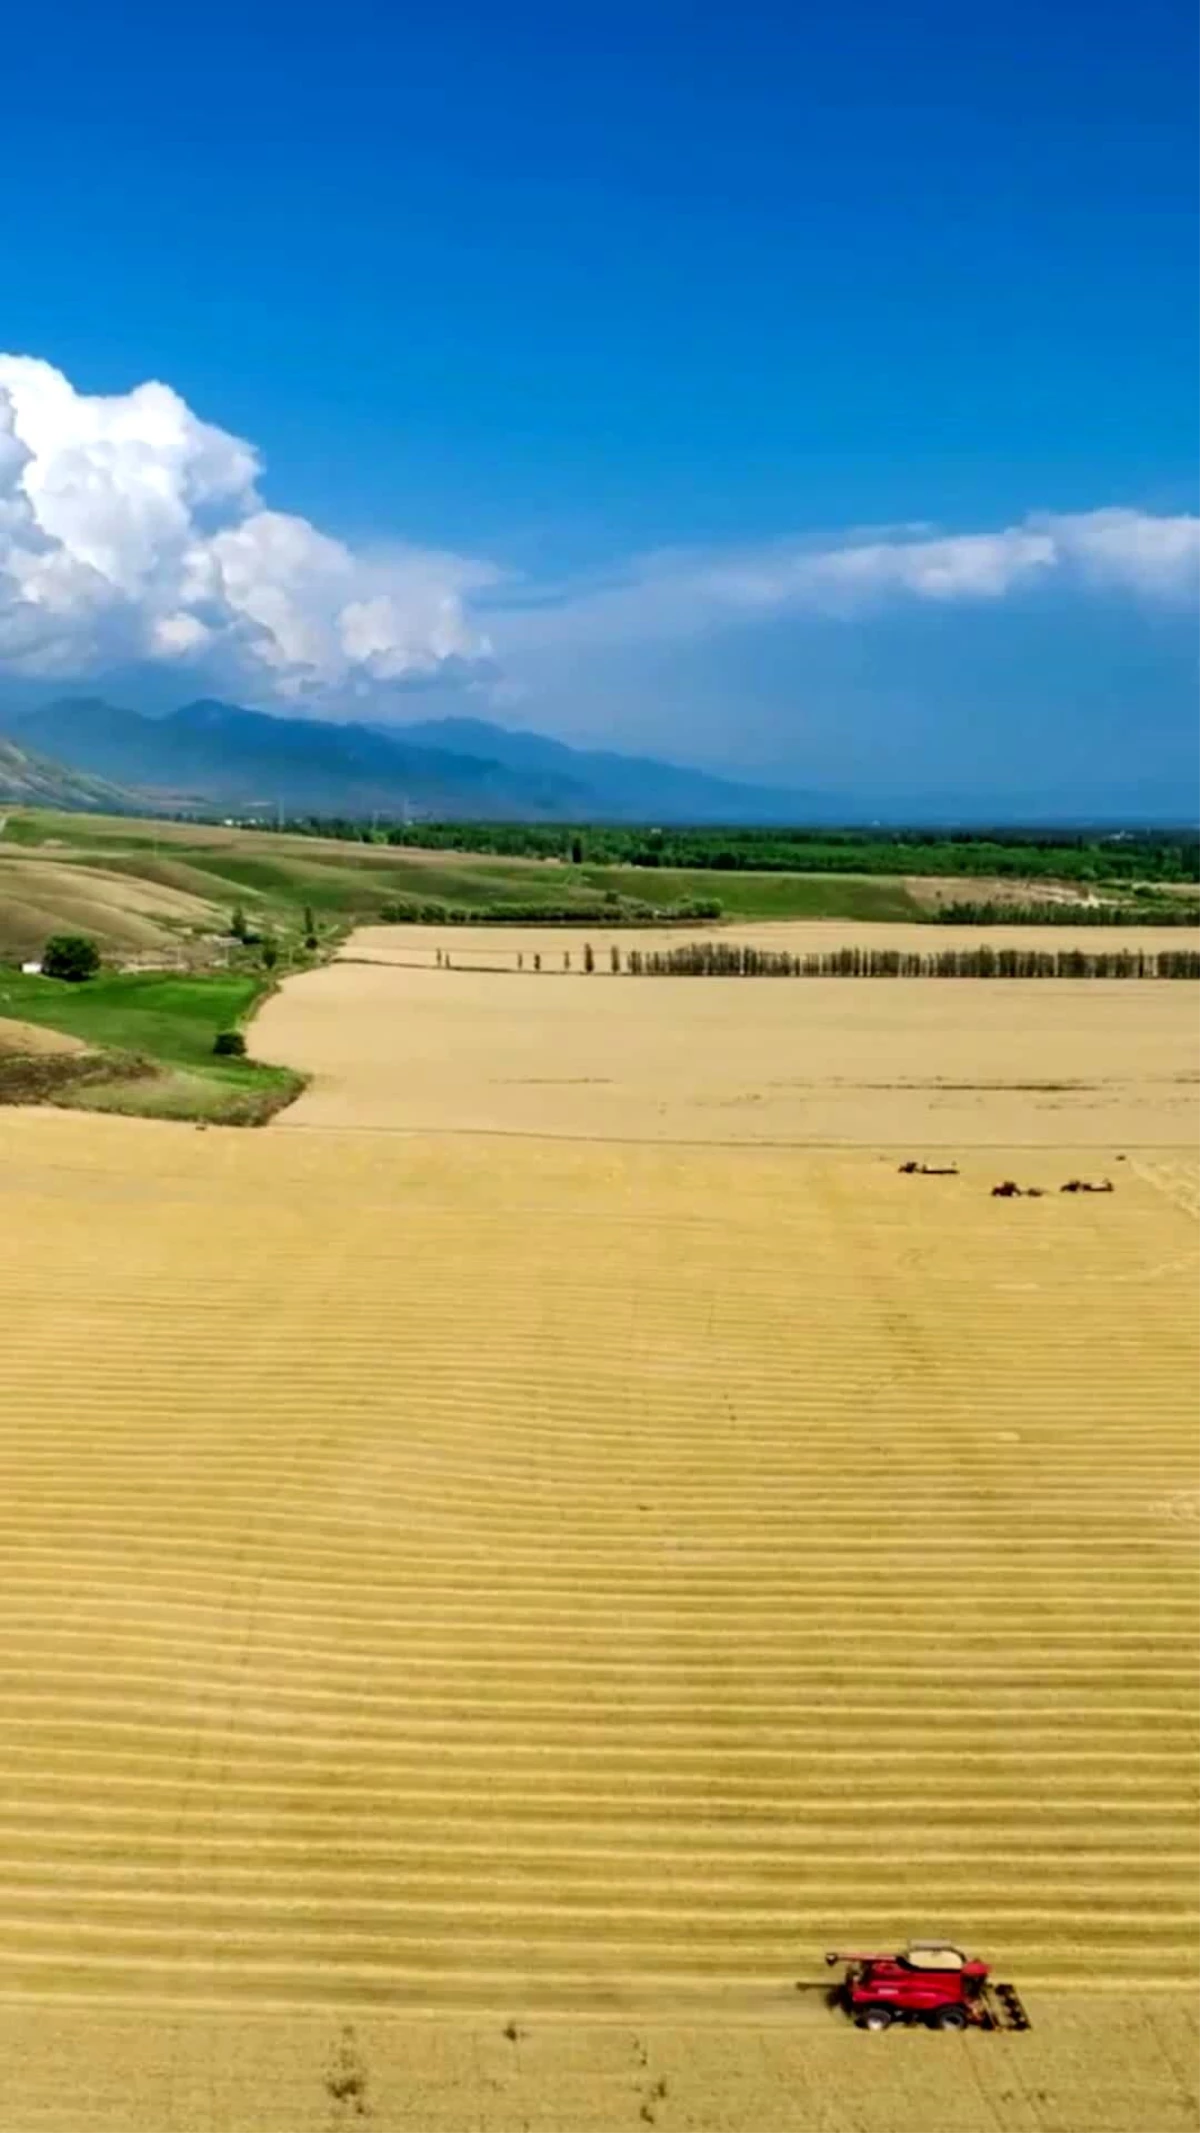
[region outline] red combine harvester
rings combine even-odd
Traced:
[[[881,2031],[897,2023],[920,2023],[942,2030],[1029,2030],[1030,2020],[1013,1985],[990,1982],[990,1966],[943,1942],[914,1941],[898,1954],[829,1953],[826,1964],[847,1963],[846,1974],[834,1997],[862,2028]]]

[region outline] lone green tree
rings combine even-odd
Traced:
[[[304,944],[307,950],[311,951],[315,950],[318,944],[314,914],[311,906],[305,906],[303,915],[304,925]]]
[[[261,948],[261,960],[263,968],[269,971],[275,968],[279,959],[279,949],[274,940],[268,938],[263,941]]]
[[[249,932],[245,911],[240,905],[235,906],[231,916],[230,925],[230,933],[232,937],[242,942],[246,941]]]
[[[575,835],[571,842],[571,860],[573,864],[578,865],[582,863],[584,856],[584,844],[581,836]]]
[[[90,936],[71,934],[56,934],[47,941],[41,958],[43,975],[74,983],[84,982],[94,977],[100,968],[101,960],[99,949]]]

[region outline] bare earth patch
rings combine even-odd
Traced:
[[[930,909],[936,909],[955,902],[1041,904],[1061,907],[1065,919],[1072,908],[1092,902],[1110,900],[1121,893],[1120,887],[1104,890],[1037,878],[1019,879],[1008,876],[989,877],[983,876],[905,877],[904,885],[919,903]]]
[[[108,1058],[76,1037],[15,1018],[0,1018],[0,1104],[31,1104],[69,1101],[109,1071]]]
[[[40,1025],[17,1019],[0,1017],[0,1055],[76,1055],[86,1052],[88,1047],[77,1037]]]

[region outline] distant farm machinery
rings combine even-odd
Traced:
[[[912,1941],[899,1954],[829,1953],[825,1958],[827,1965],[846,1964],[844,1976],[829,1998],[865,2030],[881,2031],[898,2024],[919,2024],[944,2031],[985,2030],[1027,2031],[1032,2025],[1015,1986],[991,1981],[989,1964],[967,1956],[961,1949],[940,1941]]]

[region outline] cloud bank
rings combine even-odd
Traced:
[[[150,381],[121,396],[83,395],[52,365],[32,358],[0,356],[0,668],[28,678],[68,678],[141,663],[197,669],[267,697],[320,699],[408,680],[487,656],[487,641],[466,614],[466,597],[495,581],[492,566],[456,555],[399,546],[371,553],[356,551],[297,516],[265,508],[256,489],[260,466],[252,446],[197,417],[168,385]]]
[[[197,417],[169,385],[152,381],[111,396],[81,394],[57,368],[32,357],[0,356],[0,675],[60,683],[142,667],[248,697],[347,710],[419,680],[484,681],[498,703],[520,698],[522,656],[693,637],[788,613],[854,621],[887,606],[993,606],[1014,595],[1045,594],[1177,604],[1194,600],[1200,578],[1200,519],[1119,509],[1037,517],[994,531],[948,534],[923,524],[724,550],[678,549],[632,558],[601,575],[545,586],[521,580],[490,561],[403,544],[356,550],[300,517],[266,507],[259,493],[260,463],[253,446]]]
[[[527,596],[519,587],[499,597],[514,641],[550,645],[570,641],[680,637],[788,611],[851,620],[891,604],[994,604],[1011,595],[1045,590],[1179,604],[1193,602],[1200,587],[1200,518],[1156,515],[1113,507],[1075,515],[1039,515],[998,531],[947,535],[919,526],[844,535],[828,542],[798,541],[714,552],[670,550],[642,556],[592,584],[575,583]]]

